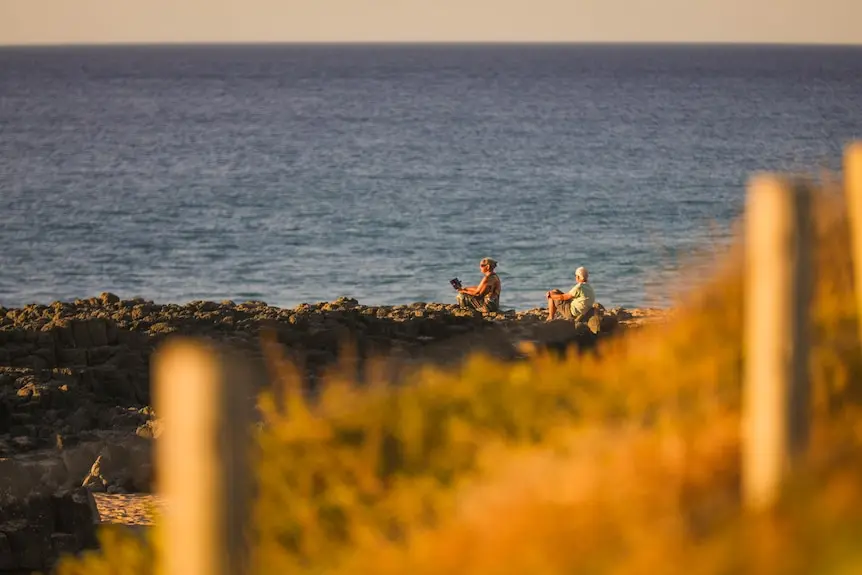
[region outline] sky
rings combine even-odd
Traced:
[[[41,44],[291,42],[704,42],[862,44],[862,0],[0,0],[0,45]]]

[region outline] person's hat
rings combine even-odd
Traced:
[[[588,272],[586,268],[582,266],[579,266],[575,271],[575,275],[576,277],[580,277],[585,280],[589,279],[588,278]]]

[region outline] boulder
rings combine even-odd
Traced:
[[[87,475],[82,481],[81,486],[92,491],[133,492],[150,492],[153,475],[152,452],[150,440],[133,435],[121,441],[106,443],[98,454]]]
[[[116,304],[120,302],[120,298],[116,295],[112,293],[106,292],[102,292],[99,297],[100,301],[103,305],[112,305]]]
[[[32,495],[14,499],[5,499],[0,506],[0,571],[23,572],[38,570],[49,571],[62,553],[74,553],[97,547],[96,530],[97,518],[88,494],[83,490],[77,489],[56,493]]]

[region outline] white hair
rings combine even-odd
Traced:
[[[575,274],[576,278],[581,278],[581,279],[586,281],[587,280],[589,275],[587,270],[585,267],[581,266],[582,267],[578,267],[575,271]]]

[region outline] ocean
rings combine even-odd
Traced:
[[[390,305],[420,301],[455,302],[449,279],[478,283],[478,261],[486,255],[499,260],[503,308],[526,309],[541,306],[548,288],[570,289],[575,267],[587,266],[599,300],[607,306],[669,306],[676,291],[702,275],[710,253],[727,245],[743,208],[747,180],[758,171],[810,172],[839,169],[844,145],[862,137],[862,47],[595,45],[260,45],[1,48],[0,62],[0,305],[8,307],[93,296],[103,291],[162,302],[262,300],[281,307],[353,296],[363,304]],[[691,265],[701,272],[682,274]]]

